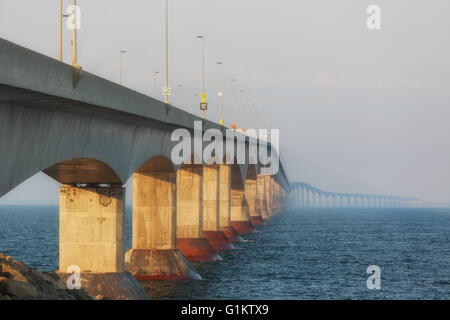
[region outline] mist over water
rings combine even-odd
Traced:
[[[239,244],[237,250],[222,252],[223,262],[194,265],[205,280],[173,282],[159,281],[145,284],[146,291],[154,299],[450,299],[450,209],[407,209],[353,208],[349,209],[303,208],[289,210],[270,220],[253,234],[244,236],[246,242]],[[58,207],[48,207],[0,206],[0,251],[22,261],[31,266],[46,271],[56,270],[58,265]],[[369,265],[378,265],[381,269],[381,290],[367,290],[366,283],[368,276],[366,270]],[[131,208],[127,208],[125,223],[126,248],[131,247]]]

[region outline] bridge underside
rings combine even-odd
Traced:
[[[186,258],[195,259],[209,255],[218,247],[231,250],[231,242],[241,241],[240,235],[253,230],[252,222],[271,218],[284,208],[284,197],[290,186],[283,166],[274,176],[261,176],[257,165],[248,170],[248,164],[221,164],[217,166],[176,164],[172,160],[172,150],[179,141],[171,141],[173,129],[183,128],[193,135],[194,119],[203,124],[202,129],[216,128],[223,131],[225,128],[113,83],[0,39],[0,170],[0,197],[33,175],[42,171],[62,184],[59,197],[60,205],[60,275],[65,280],[71,266],[79,266],[82,274],[82,284],[92,295],[103,294],[113,287],[117,289],[117,298],[137,298],[143,293],[128,271],[138,279],[183,279],[200,277]],[[124,183],[133,176],[133,246],[127,253],[123,252],[123,230],[125,199]],[[247,159],[249,147],[248,138],[244,145]]]

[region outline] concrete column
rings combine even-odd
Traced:
[[[60,198],[59,273],[63,280],[67,280],[75,267],[81,271],[81,287],[93,296],[100,295],[114,299],[149,299],[145,292],[130,273],[124,271],[123,248],[124,188],[120,187],[94,187],[78,188],[65,185],[60,188]]]
[[[244,234],[253,232],[254,228],[251,222],[251,219],[248,204],[245,196],[245,192],[240,190],[235,190],[231,189],[231,224],[234,228],[239,234]]]
[[[276,181],[274,176],[271,176],[271,184],[272,190],[271,194],[272,198],[271,204],[272,202],[272,211],[273,215],[277,215],[279,211],[278,206],[278,185]]]
[[[272,200],[273,202],[272,195],[272,181],[271,176],[267,175],[265,175],[261,177],[263,177],[265,182],[265,191],[266,207],[266,211],[269,218],[273,216],[272,205]]]
[[[246,181],[245,190],[245,194],[249,208],[250,215],[251,219],[251,223],[255,226],[263,224],[263,220],[259,206],[258,195],[258,184],[256,179],[247,179]]]
[[[218,165],[205,165],[203,168],[203,235],[216,250],[227,250],[235,248],[228,240],[224,233],[220,229],[220,218],[219,209],[220,205],[219,196],[220,185],[219,181],[220,174]]]
[[[301,197],[300,204],[301,202],[301,207],[306,207],[306,190],[304,188],[300,188],[301,192],[300,190]]]
[[[272,211],[273,215],[277,215],[279,211],[278,206],[278,185],[275,179],[273,177],[271,178],[272,180],[271,184],[272,188]]]
[[[276,202],[277,213],[278,215],[281,211],[281,187],[278,182],[275,182],[276,190],[275,188]]]
[[[196,271],[181,252],[176,247],[176,181],[174,172],[156,172],[148,170],[133,174],[133,226],[132,249],[128,250],[125,256],[126,269],[130,271],[138,280],[161,280],[202,279]]]
[[[184,165],[177,171],[177,227],[176,231],[177,241],[177,247],[189,261],[199,261],[206,262],[223,260],[207,239],[203,237],[203,169],[201,165]]]
[[[221,231],[223,231],[229,242],[233,243],[242,242],[243,240],[238,233],[231,224],[231,166],[222,163],[219,167],[219,226]]]
[[[267,194],[266,189],[267,188],[266,184],[266,180],[264,175],[259,174],[257,177],[257,185],[258,183],[257,189],[258,195],[259,207],[261,212],[262,220],[266,220],[270,218],[268,210],[267,198]]]

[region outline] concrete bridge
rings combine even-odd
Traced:
[[[291,192],[289,195],[289,202],[291,206],[298,207],[411,207],[420,206],[420,200],[416,198],[380,195],[341,193],[323,191],[304,182],[296,182],[291,184]]]
[[[62,279],[68,279],[72,271],[78,268],[81,273],[81,285],[92,295],[102,295],[119,299],[130,298],[142,298],[146,296],[136,280],[201,278],[189,261],[216,261],[221,259],[219,250],[233,249],[233,242],[240,241],[240,235],[250,232],[259,224],[279,213],[285,204],[284,197],[290,190],[290,185],[282,162],[276,174],[268,175],[262,174],[263,164],[250,162],[251,139],[244,137],[246,163],[207,164],[203,161],[192,163],[192,159],[202,158],[200,153],[183,154],[183,164],[172,162],[171,151],[177,143],[170,138],[174,129],[183,128],[194,134],[194,121],[202,121],[201,130],[215,129],[224,133],[225,128],[149,97],[17,45],[0,38],[0,197],[30,177],[41,171],[62,184],[59,193],[60,226],[59,233],[59,271]],[[125,193],[124,183],[133,176],[133,203],[132,248],[124,253],[123,232]],[[271,143],[267,143],[269,153],[278,153]],[[239,151],[226,149],[224,155],[234,155]]]

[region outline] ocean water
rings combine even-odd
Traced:
[[[361,208],[343,209],[291,209],[268,221],[254,233],[244,236],[245,242],[239,244],[236,250],[220,253],[225,261],[214,263],[194,265],[205,280],[175,282],[157,281],[145,284],[146,290],[153,299],[450,299],[450,209],[365,209]],[[58,207],[0,206],[0,251],[23,261],[29,265],[47,271],[56,270],[58,262]],[[381,290],[369,290],[365,284],[369,276],[366,272],[368,265],[378,265],[381,269]],[[125,235],[127,249],[131,246],[131,208],[127,209]]]

